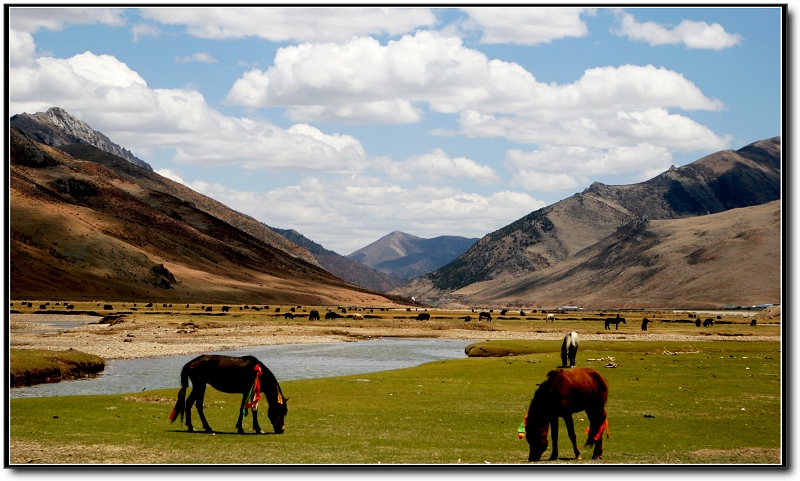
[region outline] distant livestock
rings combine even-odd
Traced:
[[[309,314],[309,315],[308,319],[312,321],[316,320],[320,320],[320,315],[318,311],[316,310],[311,310]]]
[[[574,367],[576,364],[576,357],[579,345],[579,340],[577,332],[572,331],[566,335],[562,344],[561,351],[562,367]]]
[[[491,314],[488,312],[480,312],[479,315],[479,321],[485,319],[490,322],[491,322],[492,318]]]
[[[362,320],[364,319],[363,315],[359,314],[353,314],[353,316],[352,316],[354,320]]]
[[[698,327],[702,326],[701,325],[701,320],[698,318],[697,320],[696,318],[695,325]]]
[[[551,313],[546,315],[546,322],[554,322],[555,318],[554,314]]]
[[[750,323],[750,326],[755,326],[757,325],[757,321],[756,319],[752,319]]]
[[[416,318],[416,320],[421,321],[426,321],[430,319],[430,314],[428,313],[419,313]]]
[[[648,329],[648,323],[651,321],[647,318],[643,318],[641,326],[641,330],[643,331],[647,331]]]
[[[296,316],[291,312],[287,312],[283,315],[285,319],[292,319]]]
[[[342,315],[336,312],[330,311],[325,314],[325,319],[335,319],[343,317]]]
[[[618,330],[618,327],[619,323],[627,324],[625,318],[620,317],[618,313],[615,318],[607,319],[605,321],[605,329],[610,330],[610,325],[613,324],[615,325],[615,329]]]
[[[708,318],[703,321],[703,327],[710,327],[714,325],[714,321],[712,318]]]

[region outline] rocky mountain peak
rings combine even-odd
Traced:
[[[128,150],[113,142],[104,134],[93,129],[86,123],[78,119],[60,107],[53,107],[44,112],[38,112],[34,114],[25,113],[16,115],[11,118],[11,125],[17,127],[28,136],[41,143],[55,147],[74,144],[84,144],[91,145],[99,149],[122,158],[138,166],[152,171],[152,166],[138,158]]]

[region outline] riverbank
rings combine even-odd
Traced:
[[[398,310],[390,311],[364,311],[338,318],[309,321],[305,313],[292,319],[272,313],[255,312],[218,315],[175,312],[127,313],[86,319],[88,323],[67,329],[46,330],[52,314],[10,313],[9,347],[14,349],[77,350],[107,359],[128,359],[172,355],[197,354],[250,346],[346,342],[385,337],[433,337],[464,340],[562,340],[565,330],[576,330],[583,341],[600,340],[662,340],[685,341],[739,340],[743,341],[780,340],[780,324],[763,322],[756,326],[749,326],[746,318],[736,317],[721,322],[712,328],[697,328],[692,324],[668,318],[664,315],[652,320],[648,331],[640,331],[638,320],[629,315],[629,323],[620,325],[619,329],[604,330],[602,322],[580,318],[561,318],[553,323],[539,317],[497,317],[491,322],[477,322],[475,314],[468,323],[463,319],[470,311],[431,311],[431,320],[417,321],[415,311]]]
[[[103,371],[105,367],[105,360],[98,356],[70,349],[62,351],[34,349],[10,349],[9,356],[10,385],[13,387],[75,379],[95,375]]]

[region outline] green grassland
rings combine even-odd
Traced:
[[[546,373],[560,364],[560,355],[553,341],[491,341],[485,345],[513,351],[518,355],[502,357],[475,357],[431,363],[413,368],[333,378],[281,382],[288,400],[287,432],[280,435],[234,435],[239,396],[206,391],[206,415],[216,434],[190,433],[178,423],[167,420],[179,388],[121,395],[15,399],[9,401],[10,465],[47,464],[312,464],[521,464],[535,466],[558,464],[605,465],[652,464],[749,464],[781,466],[783,443],[781,342],[698,341],[693,342],[620,340],[582,342],[577,366],[594,367],[609,380],[609,432],[603,460],[574,460],[562,421],[558,460],[527,464],[527,443],[515,436],[537,384],[544,380]],[[581,446],[589,423],[581,412],[574,416]],[[619,367],[607,369],[608,357]],[[262,401],[262,419],[267,413]]]

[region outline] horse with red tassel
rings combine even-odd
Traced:
[[[217,355],[202,355],[185,364],[181,372],[181,386],[175,406],[169,417],[172,422],[178,417],[186,417],[186,425],[189,431],[194,431],[191,419],[191,407],[195,405],[205,431],[213,432],[204,415],[203,406],[206,385],[210,385],[219,391],[227,393],[239,393],[243,395],[236,427],[238,433],[244,434],[242,423],[248,409],[252,410],[253,428],[256,433],[263,433],[258,422],[258,402],[263,392],[269,406],[267,415],[277,435],[285,431],[285,417],[288,411],[287,403],[288,399],[284,397],[278,382],[274,375],[266,366],[253,356],[236,357]],[[187,399],[186,395],[190,379],[193,388]]]
[[[571,414],[585,411],[590,423],[586,446],[594,446],[593,459],[601,459],[603,454],[603,430],[608,435],[608,422],[605,408],[608,392],[608,384],[601,374],[591,368],[574,368],[569,370],[554,370],[549,372],[546,379],[535,392],[521,429],[530,447],[528,461],[539,461],[548,446],[548,432],[551,427],[553,444],[550,460],[558,460],[558,418],[564,419],[576,459],[581,459]]]

